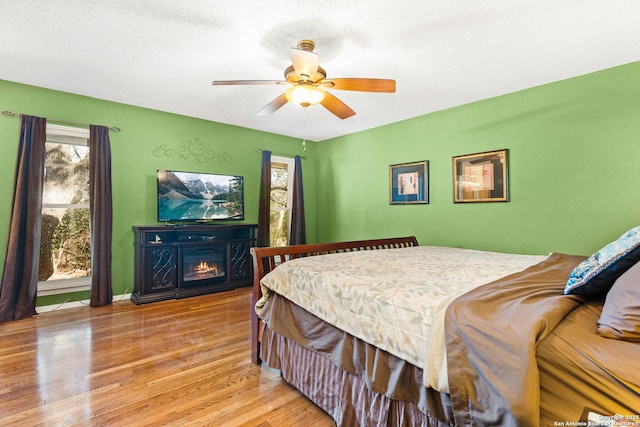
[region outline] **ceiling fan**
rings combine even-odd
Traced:
[[[219,80],[213,81],[211,85],[292,85],[286,91],[261,109],[257,115],[265,115],[272,114],[288,102],[294,103],[306,107],[315,104],[320,104],[332,113],[341,119],[345,119],[356,114],[350,107],[326,90],[331,89],[367,92],[378,92],[391,93],[395,92],[396,86],[395,80],[366,78],[341,78],[327,79],[326,71],[319,66],[318,55],[313,50],[316,44],[311,40],[304,39],[298,42],[297,47],[291,49],[292,64],[285,69],[284,74],[285,80],[239,80],[225,81]]]

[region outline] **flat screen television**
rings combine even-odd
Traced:
[[[166,170],[157,170],[157,204],[158,222],[209,222],[221,220],[244,220],[244,185],[242,176]]]

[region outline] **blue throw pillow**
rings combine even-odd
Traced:
[[[635,264],[640,258],[640,226],[630,230],[614,241],[605,246],[586,259],[575,268],[570,275],[564,290],[565,295],[574,294],[587,296],[605,294],[611,287],[615,280]]]

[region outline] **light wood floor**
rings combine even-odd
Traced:
[[[140,426],[144,425],[261,427],[304,426],[324,427],[335,425],[329,416],[282,380],[276,371],[250,364],[250,287],[217,294],[139,305],[126,301],[115,302],[112,306],[100,308],[75,308],[44,313],[30,319],[0,324],[0,426]]]

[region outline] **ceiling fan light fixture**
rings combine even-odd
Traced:
[[[307,84],[300,84],[291,87],[285,91],[285,95],[288,101],[305,107],[320,103],[324,100],[325,94],[324,90],[315,86]]]
[[[320,104],[331,113],[340,119],[346,119],[356,114],[349,106],[325,89],[331,89],[363,92],[394,93],[396,89],[396,80],[371,78],[333,78],[327,81],[327,73],[318,63],[318,56],[313,50],[316,44],[311,40],[305,39],[299,41],[297,47],[291,49],[291,56],[292,64],[284,69],[284,81],[274,80],[249,80],[213,81],[212,85],[276,85],[287,84],[291,85],[288,89],[265,106],[256,114],[261,115],[267,115],[273,113],[289,102],[299,105],[305,108],[311,105]]]

